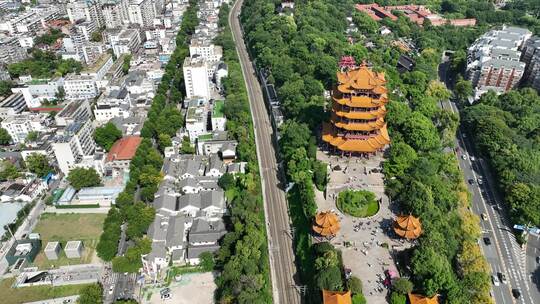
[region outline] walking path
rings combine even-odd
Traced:
[[[352,275],[361,279],[363,283],[363,292],[368,303],[373,304],[386,303],[387,290],[383,284],[385,277],[385,270],[397,270],[388,248],[398,248],[403,246],[402,242],[390,238],[394,214],[390,209],[388,197],[384,193],[383,175],[380,171],[382,156],[377,156],[367,159],[356,157],[347,158],[327,155],[319,151],[316,157],[330,165],[330,177],[325,198],[322,192],[317,191],[316,196],[319,211],[334,210],[341,219],[341,228],[338,234],[331,242],[334,246],[342,251],[344,267],[352,270]],[[377,214],[368,219],[356,218],[342,213],[336,208],[335,200],[339,192],[346,189],[359,190],[368,190],[375,193],[376,197],[381,200],[380,209]],[[374,168],[377,172],[369,173]]]

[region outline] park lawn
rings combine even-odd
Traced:
[[[375,195],[371,192],[364,190],[346,190],[339,193],[336,206],[344,213],[351,215],[355,217],[367,217],[375,215],[379,209],[379,204],[375,198]]]
[[[99,238],[102,232],[103,224],[106,214],[62,214],[44,213],[41,217],[33,232],[40,234],[42,241],[42,249],[35,259],[33,264],[41,269],[48,269],[59,266],[67,265],[91,263]],[[79,259],[68,259],[62,249],[58,260],[48,260],[43,251],[49,241],[57,241],[61,243],[62,248],[65,248],[65,244],[72,240],[83,240],[84,249],[83,256]]]
[[[8,278],[0,281],[0,302],[4,304],[17,304],[42,300],[52,298],[69,296],[79,294],[80,290],[86,286],[92,284],[67,285],[63,286],[53,287],[49,285],[37,286],[18,288],[13,288],[11,287],[14,282],[15,278]]]

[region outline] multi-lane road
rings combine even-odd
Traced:
[[[503,204],[503,200],[496,187],[496,182],[487,163],[479,157],[477,152],[466,133],[459,129],[456,143],[459,165],[463,172],[469,189],[472,195],[472,209],[481,219],[482,236],[480,242],[482,250],[490,266],[493,275],[504,274],[509,282],[505,284],[501,282],[499,286],[493,285],[491,293],[496,303],[525,303],[529,304],[540,303],[540,295],[536,286],[532,286],[530,273],[537,267],[535,258],[529,257],[535,253],[533,249],[528,255],[518,244],[513,233],[509,219]],[[455,113],[459,112],[455,104],[450,101],[440,103],[442,107]],[[441,65],[440,73],[441,79],[446,80],[447,59]],[[520,295],[517,299],[512,293],[513,289],[518,290]],[[535,244],[531,243],[528,248],[534,248]],[[531,258],[534,263],[530,262]]]
[[[243,0],[237,0],[230,11],[229,21],[244,77],[249,99],[254,127],[256,145],[262,184],[269,252],[272,284],[272,290],[274,303],[293,304],[301,302],[301,297],[295,288],[295,279],[296,269],[292,241],[290,234],[290,220],[288,214],[288,207],[285,193],[280,187],[279,170],[277,166],[276,149],[272,143],[272,126],[264,102],[262,91],[247,51],[238,17],[240,13]]]

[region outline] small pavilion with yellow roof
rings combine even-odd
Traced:
[[[340,223],[338,218],[336,214],[330,211],[324,212],[319,212],[315,217],[314,223],[312,227],[313,230],[317,235],[328,238],[333,237],[336,235],[340,228]]]
[[[439,303],[438,299],[438,295],[436,295],[430,298],[422,295],[409,293],[408,295],[410,304],[437,304]]]
[[[418,238],[422,232],[422,227],[419,219],[411,215],[402,215],[398,216],[394,223],[394,230],[396,233],[398,235],[409,240]]]
[[[322,292],[323,296],[323,304],[352,304],[352,301],[351,292],[349,291],[344,292],[334,291],[323,290]]]
[[[338,84],[332,95],[332,105],[330,123],[323,124],[323,134],[322,138],[329,146],[343,154],[371,154],[384,149],[390,142],[386,124],[384,118],[387,112],[385,106],[388,100],[385,77],[383,73],[373,71],[364,61],[360,66],[356,66],[352,57],[344,57],[340,63],[341,71],[337,73]]]

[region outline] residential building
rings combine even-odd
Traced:
[[[0,62],[4,64],[10,64],[18,62],[23,60],[27,58],[28,56],[26,49],[22,48],[17,38],[13,37],[7,37],[5,38],[0,38]]]
[[[128,15],[130,23],[138,24],[143,27],[148,26],[153,26],[153,21],[156,16],[155,6],[153,5],[153,1],[149,0],[130,0],[128,7]]]
[[[129,0],[108,0],[103,2],[102,8],[102,12],[104,19],[105,27],[113,29],[114,28],[120,28],[125,24],[129,24],[129,17],[128,10]]]
[[[15,93],[0,101],[0,119],[4,120],[9,117],[13,117],[18,114],[22,113],[27,107],[24,97],[22,93]]]
[[[115,142],[108,153],[106,161],[106,166],[110,168],[121,170],[128,170],[131,160],[134,156],[138,147],[143,139],[138,136],[128,136],[122,138]]]
[[[99,90],[95,78],[91,76],[87,76],[71,74],[65,78],[64,90],[67,98],[76,100],[83,99],[90,99],[95,97],[99,95]]]
[[[191,38],[189,49],[190,53],[190,57],[193,57],[197,55],[205,59],[206,62],[214,64],[219,62],[222,58],[223,53],[222,48],[223,47],[213,44],[210,40],[201,38]]]
[[[526,64],[525,78],[524,79],[526,84],[529,85],[535,89],[540,92],[540,37],[534,36],[527,41],[523,49],[522,56],[521,60]]]
[[[186,112],[185,123],[185,127],[191,142],[194,143],[197,138],[201,135],[208,133],[207,128],[207,123],[208,113],[205,106],[200,107],[189,107]]]
[[[6,117],[0,124],[8,132],[12,139],[15,144],[24,142],[26,138],[30,132],[44,132],[48,130],[47,126],[45,124],[45,119],[41,114],[24,113],[26,114],[15,115]]]
[[[141,44],[141,38],[138,30],[134,29],[122,29],[124,30],[109,33],[109,39],[115,56],[119,57],[123,54],[131,54],[136,52],[139,48]]]
[[[184,62],[183,67],[184,78],[187,98],[192,98],[196,96],[206,98],[204,99],[209,99],[211,95],[210,84],[207,65],[205,60],[201,57],[187,57]]]
[[[368,155],[383,150],[390,142],[386,124],[384,120],[386,113],[385,105],[388,101],[385,76],[382,72],[375,72],[364,63],[357,67],[352,57],[344,57],[340,63],[341,71],[337,73],[338,84],[333,93],[330,123],[324,123],[323,128],[323,135],[322,140],[327,143],[329,148],[341,154],[361,154]]]
[[[215,131],[225,131],[226,123],[226,118],[223,112],[224,101],[222,100],[217,100],[219,101],[214,101],[212,108],[211,116],[211,120],[212,130]]]
[[[66,5],[66,9],[70,22],[75,23],[80,20],[92,21],[99,28],[105,25],[104,23],[101,6],[99,0],[72,0]]]
[[[486,33],[475,41],[468,49],[466,73],[467,78],[471,81],[475,91],[475,99],[479,98],[485,92],[492,90],[500,94],[514,88],[520,81],[525,71],[526,63],[520,62],[521,54],[521,50],[527,40],[531,37],[532,33],[526,29],[504,26],[499,29],[494,29]]]
[[[12,88],[12,92],[17,93],[21,93],[25,100],[26,104],[28,108],[36,108],[41,106],[42,102],[55,100],[57,99],[57,95],[64,84],[64,78],[60,77],[58,77],[51,79],[32,79],[24,83],[24,85]]]
[[[93,129],[91,123],[88,119],[87,121],[77,121],[70,124],[63,129],[58,130],[55,140],[52,144],[53,150],[60,170],[66,175],[68,175],[70,170],[83,160],[83,156],[89,156],[93,155],[96,147],[93,137]]]
[[[55,115],[55,122],[57,126],[66,126],[76,121],[84,121],[88,120],[92,117],[92,113],[90,107],[89,100],[79,100],[77,101],[73,101],[71,102]]]

